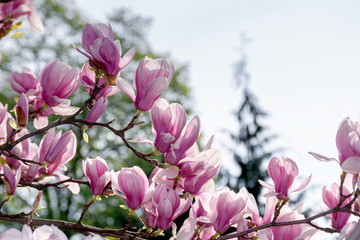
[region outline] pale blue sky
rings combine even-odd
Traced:
[[[313,184],[329,184],[333,181],[338,181],[339,166],[335,163],[318,162],[306,153],[312,151],[328,156],[337,157],[335,142],[335,136],[338,126],[342,119],[348,116],[358,122],[360,114],[360,1],[306,0],[299,1],[239,0],[214,1],[198,0],[167,1],[161,0],[102,1],[100,6],[96,0],[77,0],[78,4],[92,16],[96,16],[100,22],[105,13],[117,6],[129,7],[136,13],[153,18],[153,24],[149,32],[148,38],[155,51],[168,52],[176,59],[190,64],[190,81],[195,99],[195,111],[201,118],[205,138],[216,134],[216,144],[220,149],[227,137],[222,132],[222,128],[233,129],[238,126],[230,113],[238,106],[240,96],[234,91],[233,76],[233,63],[240,58],[240,34],[244,31],[253,41],[245,48],[249,59],[249,71],[251,75],[251,88],[257,96],[260,104],[270,115],[266,122],[273,133],[279,134],[278,144],[286,149],[285,155],[294,159],[298,164],[303,177],[313,173]],[[231,156],[224,152],[223,161],[231,161]],[[318,191],[316,198],[321,200],[321,193]]]
[[[299,162],[312,163],[317,170],[327,165],[323,163],[316,163],[307,155],[307,151],[316,151],[333,157],[337,154],[334,142],[334,138],[338,125],[344,117],[349,116],[354,120],[358,120],[360,115],[360,96],[358,88],[360,84],[360,28],[359,1],[252,1],[188,1],[142,1],[138,0],[126,1],[105,1],[99,6],[98,1],[78,0],[78,4],[90,15],[102,20],[104,15],[117,6],[129,7],[136,13],[154,18],[148,37],[149,41],[155,50],[161,52],[170,52],[174,58],[190,64],[190,83],[193,89],[196,112],[201,116],[204,136],[218,135],[218,143],[223,138],[220,130],[236,123],[232,118],[231,111],[235,110],[240,98],[233,90],[233,65],[240,55],[240,34],[244,31],[253,41],[245,48],[249,59],[249,71],[251,75],[251,87],[258,97],[260,105],[269,112],[270,116],[267,121],[272,131],[280,135],[282,144],[287,148],[287,154]],[[310,171],[311,167],[302,167],[306,172]]]

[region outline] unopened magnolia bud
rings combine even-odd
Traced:
[[[27,125],[28,121],[28,115],[29,111],[28,100],[25,94],[23,92],[20,96],[16,106],[14,108],[14,112],[16,116],[16,119],[18,127],[24,127]]]
[[[360,210],[359,204],[356,200],[353,205],[354,211],[359,212]]]
[[[102,194],[103,195],[107,196],[111,196],[114,195],[114,191],[111,189],[105,189]]]
[[[21,107],[14,107],[14,112],[16,116],[17,124],[20,127],[25,127],[27,124],[25,113]]]
[[[32,211],[34,212],[39,208],[41,200],[42,192],[43,191],[39,191],[32,205]]]

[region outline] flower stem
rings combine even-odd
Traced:
[[[94,195],[92,201],[87,204],[84,203],[84,207],[80,217],[77,223],[81,223],[82,218],[83,218],[85,213],[93,203],[97,200],[98,196],[96,195]]]

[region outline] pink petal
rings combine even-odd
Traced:
[[[135,94],[134,90],[132,86],[129,82],[124,79],[119,77],[116,82],[116,86],[123,92],[134,102],[135,102]]]
[[[80,191],[80,187],[78,183],[70,182],[66,182],[68,183],[64,184],[69,186],[67,188],[74,194],[78,194]],[[61,181],[69,179],[69,177],[61,173],[57,172],[56,173],[52,174],[56,177]]]
[[[96,24],[94,28],[100,31],[100,32],[104,37],[108,38],[113,41],[115,40],[115,38],[112,28],[110,24],[107,25],[102,23],[98,23],[100,24]]]
[[[149,144],[153,146],[153,141],[149,140],[145,138],[139,138],[141,137],[137,138],[135,138],[127,141],[134,143],[145,143]]]
[[[341,167],[345,172],[353,174],[359,174],[360,172],[360,157],[358,156],[353,156],[348,158],[342,163]]]
[[[294,239],[295,240],[311,239],[309,238],[314,235],[318,230],[313,228],[310,228],[308,229],[304,231],[304,229],[301,234]]]
[[[103,192],[106,186],[110,181],[110,173],[108,172],[106,172],[99,177],[97,181],[95,185],[96,186],[92,186],[93,194],[96,195],[101,195]]]
[[[150,110],[154,103],[160,96],[163,91],[168,87],[168,83],[166,78],[164,77],[160,77],[151,81],[149,85],[147,87],[145,91],[143,96],[142,96],[138,94],[136,98],[136,102],[137,108],[141,110],[146,111]]]
[[[91,122],[96,122],[103,114],[107,106],[108,102],[106,97],[100,97],[96,102],[88,115],[85,120]]]
[[[40,129],[47,126],[48,124],[48,120],[47,116],[40,116],[34,119],[34,126],[36,129]]]
[[[55,226],[52,225],[52,226],[43,225],[35,230],[33,234],[34,238],[34,240],[52,239],[61,240],[68,240],[68,239],[65,234],[61,231]]]
[[[86,24],[83,28],[82,33],[82,39],[81,43],[83,48],[88,52],[90,52],[90,46],[93,45],[94,41],[99,38],[103,37],[101,31],[102,28],[104,28],[100,26],[100,28],[95,27],[90,24]],[[92,59],[91,57],[88,58]],[[76,49],[79,51],[77,48]]]
[[[354,222],[347,223],[342,229],[339,236],[339,239],[342,240],[345,238],[347,239],[345,240],[358,240],[360,237],[360,222],[358,222],[352,221]]]
[[[20,231],[16,229],[12,228],[10,229],[9,229],[4,232],[0,235],[0,240],[14,239],[14,240],[18,239],[22,239],[22,235]]]
[[[44,34],[44,27],[42,22],[35,8],[31,6],[30,5],[31,12],[29,13],[27,17],[30,24],[30,26],[34,32],[42,34],[43,32]]]
[[[159,204],[157,208],[158,212],[158,227],[164,230],[166,230],[171,227],[172,218],[174,213],[171,210],[173,206],[168,198],[167,198],[162,201]]]
[[[318,160],[326,162],[333,161],[340,162],[336,159],[334,158],[329,158],[324,156],[317,153],[311,152],[308,153],[310,154]]]
[[[274,185],[273,185],[261,180],[258,180],[259,183],[263,186],[271,190],[274,190],[275,189]]]
[[[121,58],[119,67],[121,68],[119,69],[122,69],[128,65],[134,57],[136,53],[136,49],[134,48],[132,48]]]
[[[312,175],[311,173],[300,185],[300,186],[293,190],[291,191],[294,192],[299,191],[305,188],[309,183],[311,179]]]

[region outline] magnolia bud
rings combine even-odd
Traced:
[[[41,201],[42,191],[39,191],[32,205],[32,212],[36,212],[37,209],[39,209],[40,203]]]

